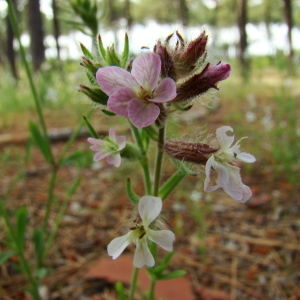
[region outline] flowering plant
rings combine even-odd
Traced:
[[[81,65],[85,67],[92,87],[81,85],[80,90],[93,101],[99,104],[103,112],[109,116],[118,115],[127,118],[135,143],[131,143],[125,136],[117,136],[115,129],[109,129],[109,137],[100,140],[92,125],[85,119],[86,123],[93,137],[88,139],[96,153],[94,157],[95,161],[106,158],[107,162],[119,168],[121,161],[128,159],[140,163],[144,180],[144,195],[136,195],[129,178],[125,187],[129,200],[137,209],[138,213],[127,233],[112,240],[107,247],[108,255],[116,260],[129,244],[133,243],[136,247],[133,260],[134,272],[129,298],[133,300],[138,271],[141,267],[146,266],[152,280],[148,299],[154,299],[155,281],[162,279],[170,279],[186,274],[182,270],[165,273],[173,252],[167,255],[160,265],[156,255],[156,244],[168,251],[173,251],[174,233],[167,229],[161,229],[162,222],[158,218],[165,200],[183,178],[188,175],[197,175],[189,165],[200,165],[205,170],[206,178],[202,178],[204,191],[211,192],[221,187],[228,195],[240,202],[246,202],[251,196],[251,189],[241,181],[240,168],[234,165],[237,161],[252,163],[256,160],[253,155],[240,151],[240,140],[233,145],[234,137],[226,134],[233,130],[229,125],[216,129],[215,143],[187,141],[179,139],[173,140],[166,140],[166,124],[172,114],[191,109],[197,97],[211,89],[218,89],[217,83],[230,77],[231,67],[229,63],[205,64],[208,35],[204,32],[188,44],[178,32],[167,37],[165,41],[158,41],[152,52],[146,51],[130,61],[128,38],[126,34],[123,52],[119,56],[113,47],[104,48],[100,35],[97,40],[101,61],[98,60],[82,45],[84,57]],[[178,170],[161,185],[161,178],[163,157],[165,153],[171,158]],[[150,173],[149,146],[151,142],[156,144],[156,155],[154,174]],[[170,41],[173,37],[177,40],[174,47]]]

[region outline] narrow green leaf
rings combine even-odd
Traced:
[[[34,273],[37,278],[41,279],[47,276],[49,272],[49,269],[47,268],[39,268],[35,270]]]
[[[33,233],[32,240],[34,245],[36,262],[38,268],[41,268],[43,264],[43,261],[45,250],[44,244],[45,246],[44,240],[43,231],[39,229],[35,229]]]
[[[92,60],[94,60],[94,57],[90,51],[81,43],[80,44],[80,45],[83,55],[87,57]]]
[[[125,290],[123,284],[120,282],[116,282],[115,287],[116,290],[118,294],[120,300],[125,300],[127,299],[125,294]]]
[[[129,42],[128,35],[129,34],[125,33],[124,43],[123,54],[122,52],[121,63],[121,67],[126,68],[129,57]]]
[[[174,173],[173,173],[171,177],[160,187],[159,192],[159,197],[163,200],[165,200],[172,191],[176,188],[179,183],[185,176],[186,175],[179,170],[178,170]]]
[[[99,139],[99,136],[93,127],[85,116],[83,116],[83,119],[87,127],[93,138]]]
[[[6,261],[11,257],[16,254],[15,253],[14,251],[7,251],[5,252],[0,253],[0,265],[4,263]]]
[[[100,33],[97,38],[97,46],[99,53],[103,59],[105,62],[107,58],[107,56],[106,51],[103,45],[101,35],[100,37]]]
[[[149,137],[151,139],[156,142],[158,141],[158,133],[154,128],[154,127],[150,125],[150,126],[142,128],[142,131],[146,133]]]
[[[102,112],[106,115],[111,117],[117,115],[114,113],[106,110],[102,110]]]
[[[27,220],[27,209],[24,207],[22,207],[18,209],[16,215],[16,236],[18,243],[18,247],[24,248],[24,239],[26,230]]]
[[[127,195],[131,202],[135,204],[139,204],[138,203],[140,199],[140,196],[139,196],[133,191],[130,179],[128,177],[126,185],[126,189]]]
[[[48,139],[43,136],[39,130],[36,124],[32,122],[29,122],[29,127],[31,134],[32,138],[36,144],[47,162],[51,163],[52,159],[51,150],[50,145]]]
[[[114,43],[112,46],[107,49],[107,54],[106,61],[108,65],[116,66],[120,66],[121,64],[120,59],[117,54],[115,50]]]
[[[186,271],[182,270],[177,270],[166,274],[162,274],[157,276],[157,280],[165,280],[177,278],[181,277],[186,275]]]

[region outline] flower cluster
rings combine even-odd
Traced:
[[[208,35],[204,32],[188,44],[177,31],[170,35],[163,41],[159,40],[154,47],[153,52],[148,51],[129,61],[129,51],[126,47],[126,35],[124,52],[119,57],[113,48],[109,48],[105,51],[100,37],[98,41],[102,62],[93,62],[91,52],[84,59],[82,63],[89,73],[93,87],[80,86],[80,91],[99,104],[105,113],[109,115],[118,115],[128,119],[137,146],[126,140],[125,136],[117,136],[115,129],[110,129],[109,136],[103,139],[89,138],[88,141],[92,144],[91,149],[95,151],[94,160],[106,159],[109,164],[119,167],[121,163],[121,158],[139,161],[144,172],[145,194],[149,194],[153,190],[153,195],[141,196],[137,195],[127,183],[127,193],[129,198],[138,208],[138,216],[126,234],[112,240],[107,247],[108,254],[114,259],[120,256],[127,246],[132,243],[136,246],[133,262],[135,267],[140,268],[144,266],[153,267],[155,263],[155,258],[149,249],[149,244],[154,243],[169,251],[173,251],[174,234],[169,230],[161,230],[156,221],[162,209],[162,200],[170,194],[184,175],[195,175],[184,165],[188,164],[205,166],[204,191],[211,192],[221,188],[230,196],[240,202],[245,202],[252,196],[251,189],[243,183],[240,174],[240,169],[235,163],[240,162],[254,163],[256,159],[253,155],[240,151],[240,140],[234,144],[234,136],[227,135],[234,130],[229,126],[217,128],[214,141],[209,142],[205,140],[198,142],[177,139],[165,142],[165,136],[164,125],[170,115],[175,112],[191,109],[195,100],[201,95],[211,89],[218,89],[218,83],[228,78],[231,72],[230,64],[221,62],[214,64],[206,62]],[[156,168],[160,171],[162,164],[162,152],[167,153],[174,161],[180,172],[179,176],[170,177],[166,183],[159,189],[160,173],[156,172],[153,181],[154,189],[152,185],[147,153],[150,141],[155,141],[157,145],[157,151]],[[85,47],[83,52],[88,53]]]

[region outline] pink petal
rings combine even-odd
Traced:
[[[121,165],[121,157],[119,153],[112,155],[108,155],[106,159],[107,163],[111,165],[115,165],[113,166],[118,167]]]
[[[138,99],[134,98],[129,102],[128,107],[128,116],[131,121],[135,126],[139,128],[146,127],[154,123],[160,113],[160,109],[156,104],[152,103],[147,103]]]
[[[158,86],[155,91],[156,95],[153,99],[149,100],[150,101],[156,103],[161,103],[169,101],[175,98],[177,94],[176,91],[176,85],[174,81],[170,78],[164,78],[160,84]]]
[[[119,67],[113,66],[109,66],[111,67],[107,67],[99,68],[96,74],[96,78],[99,85],[102,90],[109,96],[117,90],[124,87],[129,87],[133,89],[138,89],[139,87],[138,83],[137,82],[131,74],[127,71]]]
[[[161,69],[161,62],[160,58],[157,54],[153,53],[144,53],[140,55],[133,61],[131,73],[133,76],[142,87],[146,90],[150,92],[154,90],[157,85],[157,84]]]
[[[94,155],[93,159],[95,162],[100,160],[108,156],[110,154],[101,150],[100,150]]]
[[[124,136],[118,136],[117,138],[117,142],[119,145],[118,150],[121,150],[125,148],[126,144],[126,137]]]
[[[128,104],[131,99],[135,97],[135,95],[133,91],[129,88],[125,88],[123,87],[118,90],[112,94],[110,96],[107,103],[108,108],[113,112],[119,115],[126,117],[128,117]]]

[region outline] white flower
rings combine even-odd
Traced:
[[[210,192],[222,187],[225,192],[232,197],[237,200],[243,202],[247,201],[251,197],[252,193],[250,188],[242,183],[240,172],[240,168],[229,164],[235,161],[239,161],[251,163],[255,162],[255,158],[253,155],[246,153],[240,151],[239,141],[231,147],[234,140],[234,136],[227,136],[225,132],[234,130],[229,126],[224,126],[216,130],[216,137],[219,143],[220,149],[211,156],[208,160],[205,167],[206,177],[204,184],[204,189],[206,192]],[[210,173],[213,168],[217,173],[216,185],[209,185],[210,181]]]
[[[109,136],[102,140],[89,137],[87,141],[93,145],[89,148],[97,153],[94,156],[94,161],[98,161],[105,158],[108,164],[112,164],[116,167],[119,167],[121,163],[121,156],[119,152],[126,147],[126,137],[124,136],[116,136],[116,133],[114,128],[110,128],[109,132]]]
[[[140,268],[144,266],[152,267],[155,263],[154,259],[148,247],[148,240],[149,240],[159,245],[167,251],[173,251],[173,243],[175,239],[174,233],[169,230],[153,230],[149,227],[158,216],[162,208],[162,201],[160,198],[152,196],[145,196],[140,199],[138,206],[138,209],[141,220],[141,222],[135,224],[135,226],[125,235],[116,238],[110,242],[107,248],[108,254],[114,259],[116,259],[132,241],[136,246],[133,263],[136,268]]]

